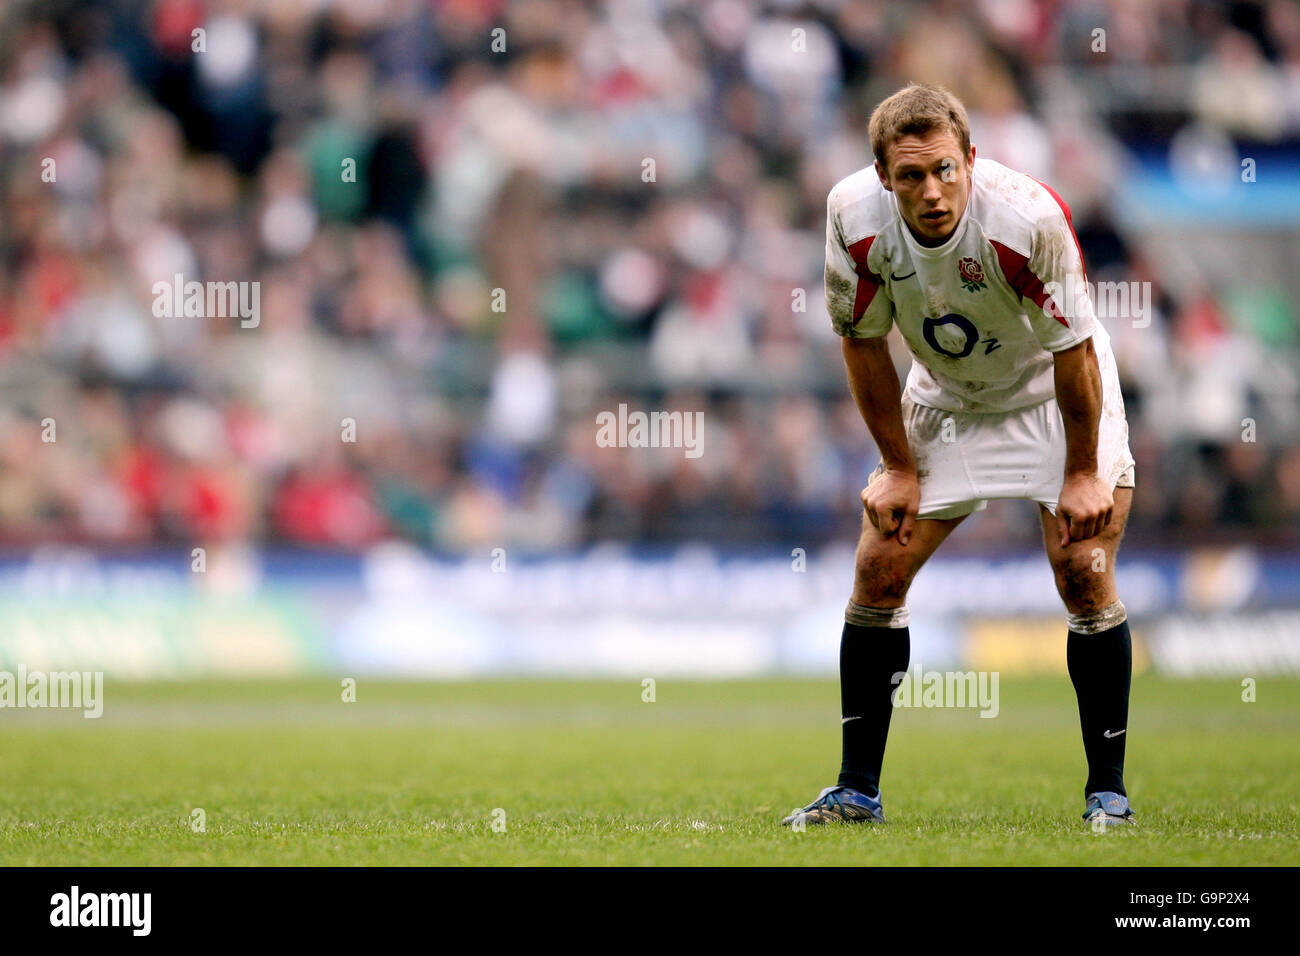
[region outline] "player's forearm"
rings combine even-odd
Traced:
[[[1064,424],[1066,443],[1065,475],[1078,474],[1096,475],[1097,471],[1097,440],[1102,401],[1102,384],[1095,349],[1090,337],[1086,342],[1054,354],[1054,376],[1056,397]]]
[[[851,392],[863,418],[881,454],[886,469],[915,473],[916,467],[907,439],[902,419],[899,382],[885,338],[854,339],[845,337],[841,342]]]

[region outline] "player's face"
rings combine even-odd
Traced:
[[[951,235],[964,212],[970,191],[975,148],[971,146],[968,155],[963,154],[955,133],[938,131],[920,135],[905,135],[894,142],[887,151],[889,169],[883,170],[878,160],[876,168],[884,186],[895,193],[901,213],[916,238],[925,245],[939,245]]]

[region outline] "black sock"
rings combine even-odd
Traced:
[[[910,628],[871,627],[845,623],[842,634],[840,655],[842,732],[843,738],[842,765],[837,784],[877,797],[884,753],[893,706],[893,693],[897,686],[893,675],[907,671],[910,654]]]
[[[1088,765],[1088,778],[1084,794],[1112,791],[1125,796],[1123,775],[1132,663],[1130,630],[1126,620],[1108,629],[1094,634],[1084,634],[1071,630],[1067,641],[1067,660],[1069,673],[1077,695],[1082,734]]]

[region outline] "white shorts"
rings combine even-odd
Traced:
[[[989,499],[1022,498],[1036,501],[1055,513],[1063,481],[1066,451],[1064,425],[1055,399],[1005,413],[954,412],[918,405],[905,395],[901,398],[904,426],[916,464],[921,493],[919,518],[956,518],[985,508]],[[1112,487],[1134,487],[1134,462],[1128,446],[1128,428],[1121,403],[1108,397],[1103,406],[1098,435],[1098,474]],[[883,461],[869,477],[868,484],[883,472]]]

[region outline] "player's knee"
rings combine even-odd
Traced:
[[[900,604],[905,600],[911,577],[910,562],[890,558],[860,550],[858,554],[855,571],[854,599],[857,603],[877,607],[886,607]]]
[[[1062,557],[1054,566],[1057,588],[1062,599],[1072,613],[1086,613],[1099,610],[1113,601],[1113,577],[1104,554],[1097,558],[1085,550]]]

